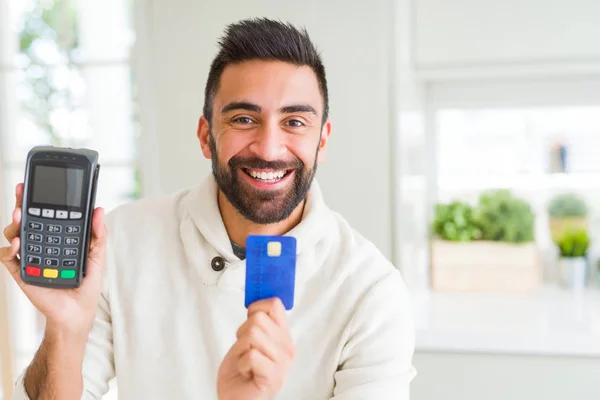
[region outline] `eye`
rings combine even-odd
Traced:
[[[293,119],[288,121],[285,123],[292,127],[300,127],[304,126],[304,123],[299,120],[295,119]]]
[[[240,117],[232,119],[232,122],[242,124],[249,124],[253,123],[253,120],[251,118],[247,117]]]

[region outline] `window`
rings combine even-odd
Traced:
[[[557,250],[550,236],[548,204],[557,193],[573,193],[583,197],[589,208],[587,219],[590,237],[600,236],[600,159],[596,155],[600,142],[600,77],[573,77],[455,80],[421,83],[414,97],[414,109],[408,108],[399,115],[398,162],[398,199],[397,244],[404,277],[414,290],[429,287],[431,221],[435,203],[462,200],[475,204],[483,190],[505,188],[529,202],[536,214],[535,237],[542,254],[547,281],[552,284],[556,276]],[[600,247],[593,239],[590,250],[590,263],[599,264]]]
[[[565,192],[574,192],[586,199],[591,209],[590,222],[592,231],[600,232],[600,220],[594,206],[600,199],[600,159],[594,154],[600,143],[600,106],[556,106],[507,109],[440,109],[436,115],[438,159],[437,167],[438,201],[445,202],[455,199],[474,201],[484,189],[507,188],[531,203],[537,216],[536,236],[539,244],[546,248],[553,249],[546,224],[547,204],[552,196]]]
[[[435,202],[448,202],[452,200],[463,200],[474,204],[482,192],[489,189],[505,188],[529,202],[535,213],[535,238],[541,252],[546,282],[552,284],[556,283],[558,251],[551,238],[547,205],[556,194],[571,193],[581,196],[588,205],[589,234],[593,238],[600,234],[600,210],[597,205],[600,200],[600,161],[594,153],[600,142],[600,78],[564,77],[563,78],[442,82],[429,85],[427,89],[426,120],[427,152],[431,165],[426,182],[426,189],[430,194],[427,203],[431,209]],[[590,251],[590,263],[596,265],[599,248],[593,239]]]
[[[69,0],[0,0],[0,172],[3,184],[0,193],[3,199],[2,224],[9,221],[14,202],[14,186],[23,180],[25,160],[29,149],[36,145],[48,145],[92,148],[100,152],[101,170],[96,204],[108,210],[140,196],[137,162],[136,143],[138,132],[135,113],[134,89],[129,54],[135,38],[130,23],[130,2],[126,0],[81,1]],[[13,299],[14,335],[17,354],[17,370],[21,370],[30,359],[38,345],[43,321],[20,292],[15,287]]]

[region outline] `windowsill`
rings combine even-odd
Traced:
[[[412,298],[416,328],[416,352],[453,352],[534,355],[552,355],[594,357],[600,357],[600,289],[590,289],[578,294],[556,287],[546,286],[536,295],[465,293],[445,293],[425,291],[412,293]]]

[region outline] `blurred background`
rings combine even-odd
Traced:
[[[411,292],[418,339],[414,363],[419,373],[412,385],[412,399],[599,399],[600,359],[600,156],[600,3],[596,0],[307,0],[301,3],[277,1],[107,0],[0,0],[0,223],[8,223],[14,203],[14,186],[23,179],[26,151],[38,144],[95,148],[101,153],[102,170],[97,204],[110,210],[120,204],[194,185],[210,173],[210,162],[202,158],[194,130],[202,110],[204,83],[224,25],[246,17],[267,16],[305,26],[322,53],[328,74],[333,129],[327,161],[317,174],[329,206],[343,214],[354,227],[374,242],[400,269]],[[6,274],[0,272],[0,369],[4,393],[8,393],[16,375],[28,364],[40,342],[44,323]]]

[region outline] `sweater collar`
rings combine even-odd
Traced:
[[[231,243],[221,216],[218,204],[218,188],[214,177],[211,173],[199,186],[191,190],[183,202],[184,212],[180,228],[182,238],[188,260],[197,270],[205,283],[211,285],[223,282],[228,285],[243,287],[245,278],[245,260],[240,261],[233,251]],[[295,237],[297,242],[297,268],[296,272],[297,282],[308,279],[315,271],[318,263],[314,254],[317,244],[325,238],[333,217],[325,203],[318,183],[315,179],[307,196],[302,218],[300,223],[285,235]],[[224,259],[226,266],[223,271],[217,272],[211,268],[211,260],[215,257],[220,257]],[[209,258],[199,256],[200,247],[208,244]]]

